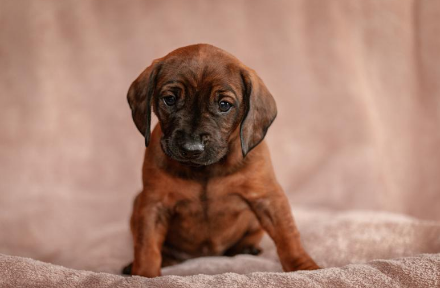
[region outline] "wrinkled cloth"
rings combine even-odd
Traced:
[[[128,260],[130,241],[122,236],[126,233],[125,224],[117,225],[103,233],[99,231],[89,239],[84,239],[84,243],[99,245],[98,249],[91,245],[85,245],[70,252],[68,257],[56,260],[60,264],[83,270],[75,270],[26,258],[14,256],[0,255],[0,287],[240,287],[317,287],[317,285],[329,285],[333,287],[408,287],[440,287],[440,223],[419,220],[395,214],[364,211],[337,212],[296,209],[297,221],[303,237],[304,245],[320,266],[327,268],[321,270],[286,273],[282,272],[273,244],[266,236],[262,241],[263,252],[260,256],[242,255],[231,257],[206,257],[193,259],[174,266],[167,267],[162,270],[164,276],[153,279],[141,277],[127,277],[115,275]]]

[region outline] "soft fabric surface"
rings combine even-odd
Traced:
[[[367,211],[335,212],[319,210],[306,210],[297,208],[293,210],[297,223],[302,235],[302,240],[306,249],[321,267],[338,267],[353,263],[360,263],[375,259],[386,259],[416,255],[422,253],[440,253],[440,222],[423,221],[400,215]],[[120,273],[121,265],[129,262],[132,258],[132,252],[131,239],[125,221],[120,221],[113,226],[102,229],[98,229],[89,235],[85,235],[83,240],[71,244],[68,252],[60,250],[52,253],[60,256],[52,258],[52,262],[74,268],[103,272]],[[282,272],[273,243],[266,235],[262,242],[263,253],[257,257],[248,255],[241,255],[233,258],[225,257],[214,257],[194,259],[180,265],[168,267],[162,270],[164,275],[191,275],[199,273],[208,274],[217,274],[226,272],[247,273],[261,271]]]
[[[126,98],[129,85],[151,61],[181,46],[197,43],[209,43],[229,51],[258,72],[277,101],[278,115],[267,137],[278,179],[295,204],[328,207],[335,209],[376,209],[408,214],[419,218],[440,220],[440,210],[432,206],[440,201],[440,149],[440,24],[440,2],[415,0],[377,0],[359,1],[283,0],[277,1],[231,0],[207,2],[203,0],[141,1],[56,1],[2,0],[0,6],[0,145],[0,211],[21,205],[31,196],[34,203],[45,206],[49,217],[66,227],[72,225],[66,214],[75,213],[78,207],[60,205],[49,198],[62,197],[74,205],[81,198],[99,197],[119,200],[120,206],[99,212],[87,205],[80,208],[91,226],[105,220],[128,218],[131,201],[141,184],[140,175],[144,142],[132,121]],[[7,225],[8,233],[15,233],[16,227]]]
[[[14,257],[0,254],[0,264],[1,274],[0,283],[1,287],[129,287],[192,287],[272,287],[276,288],[285,287],[400,287],[440,287],[440,254],[432,255],[423,255],[393,260],[377,260],[365,264],[351,265],[341,268],[332,268],[319,271],[307,272],[303,271],[292,273],[263,273],[259,272],[243,275],[228,273],[214,276],[202,275],[197,275],[189,277],[169,276],[150,279],[138,276],[126,278],[104,273],[96,273],[85,271],[74,270],[37,261],[28,258]]]
[[[316,285],[331,285],[339,287],[423,287],[440,287],[440,254],[416,254],[425,253],[435,253],[440,251],[440,223],[422,221],[394,214],[357,211],[342,213],[300,210],[295,210],[305,245],[322,267],[334,267],[311,272],[282,273],[272,243],[266,238],[263,242],[264,253],[259,256],[241,255],[234,257],[211,257],[194,259],[181,264],[163,269],[163,275],[196,275],[189,277],[165,276],[154,279],[148,279],[141,277],[125,277],[104,273],[93,273],[89,271],[69,269],[25,258],[0,255],[0,287],[13,287],[317,287]],[[127,249],[129,245],[125,238],[125,225],[122,223],[100,235],[94,235],[97,247],[89,246],[79,247],[70,253],[69,259],[60,259],[58,263],[96,271],[118,272],[127,259]],[[409,255],[418,255],[399,259],[366,261],[373,259],[390,259]],[[92,239],[86,239],[88,243],[93,243]],[[346,266],[349,263],[357,263]]]
[[[278,102],[278,117],[266,135],[277,176],[295,208],[294,214],[298,221],[305,245],[323,267],[340,267],[353,262],[357,265],[308,273],[283,274],[223,275],[215,277],[159,278],[151,283],[210,283],[215,280],[269,285],[273,280],[300,283],[316,277],[351,283],[375,281],[375,285],[437,277],[433,267],[438,265],[439,242],[440,200],[440,1],[404,0],[290,0],[268,1],[249,0],[91,1],[59,1],[1,0],[0,9],[0,253],[30,258],[75,269],[115,273],[132,259],[128,221],[134,196],[140,189],[144,141],[133,124],[125,96],[130,83],[151,61],[178,47],[196,43],[209,43],[229,51],[258,72]],[[259,257],[242,256],[232,259],[200,259],[165,269],[164,274],[184,275],[198,273],[215,274],[225,272],[281,271],[273,249],[266,238],[265,253]],[[33,281],[63,278],[64,284],[83,280],[87,283],[127,281],[149,282],[138,278],[128,279],[68,270],[34,261],[3,256],[0,261],[2,277],[23,264],[36,265],[44,270],[23,269],[10,278],[0,277],[0,281]],[[394,257],[416,257],[391,262]],[[377,211],[386,211],[415,217],[400,216]],[[380,258],[373,264],[357,264]],[[430,256],[414,256],[421,253],[434,253]]]

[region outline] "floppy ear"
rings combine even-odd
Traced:
[[[266,87],[263,82],[253,70],[249,69],[241,71],[241,76],[244,84],[243,99],[245,111],[241,125],[240,130],[241,145],[243,157],[263,140],[269,127],[276,117],[277,113],[275,100]]]
[[[127,99],[132,112],[132,118],[137,128],[145,138],[145,144],[147,148],[148,146],[150,138],[151,110],[151,102],[155,89],[157,75],[160,69],[160,64],[154,61],[149,67],[145,69],[131,85],[127,94]]]

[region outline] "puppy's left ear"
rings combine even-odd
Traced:
[[[151,100],[155,92],[156,80],[158,74],[161,66],[158,60],[155,60],[149,67],[145,69],[131,85],[127,94],[127,98],[132,114],[133,121],[140,132],[145,138],[145,144],[148,148],[150,137],[151,111]]]
[[[240,137],[243,157],[263,140],[269,127],[276,117],[277,113],[275,100],[262,81],[252,69],[246,69],[241,71],[241,76],[244,84],[243,99],[245,111],[240,129]]]

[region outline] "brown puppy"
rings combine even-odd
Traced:
[[[131,221],[131,227],[134,243],[134,260],[131,267],[131,274],[152,277],[162,275],[159,268],[195,257],[211,255],[234,255],[240,253],[259,254],[258,244],[265,230],[274,241],[284,271],[319,268],[301,246],[299,234],[292,217],[288,201],[274,174],[267,146],[263,141],[267,130],[276,116],[276,107],[274,99],[256,73],[227,52],[213,46],[201,44],[180,48],[153,62],[132,84],[128,93],[128,100],[136,126],[145,137],[146,149],[143,168],[143,190],[135,199]],[[160,122],[150,136],[151,105]]]

